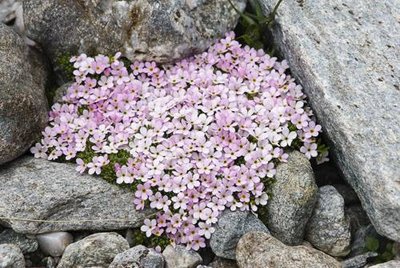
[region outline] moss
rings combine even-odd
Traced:
[[[56,61],[57,71],[61,72],[62,77],[66,78],[68,81],[72,81],[74,79],[73,72],[74,70],[73,63],[70,62],[71,57],[72,57],[71,53],[66,53],[57,57]]]

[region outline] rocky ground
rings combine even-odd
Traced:
[[[64,57],[83,52],[112,54],[120,50],[131,59],[142,59],[169,62],[203,50],[224,33],[234,28],[239,15],[224,1],[136,1],[78,0],[27,1],[0,0],[0,121],[0,262],[0,267],[165,267],[169,268],[288,267],[400,267],[400,128],[400,79],[400,20],[400,6],[398,2],[369,0],[359,1],[284,1],[278,11],[276,23],[272,30],[275,42],[283,57],[287,58],[293,74],[304,87],[332,150],[333,162],[313,166],[303,154],[291,151],[288,163],[279,165],[265,214],[258,218],[250,212],[226,211],[220,219],[206,249],[195,252],[180,246],[168,246],[161,251],[138,244],[135,234],[142,220],[153,211],[136,212],[132,203],[133,193],[90,175],[78,175],[73,165],[36,159],[25,153],[38,138],[47,121],[48,90],[64,84],[68,80],[61,67]],[[264,13],[269,13],[276,1],[260,0]],[[236,4],[242,11],[247,1],[235,0]]]

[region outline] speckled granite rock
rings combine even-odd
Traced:
[[[350,224],[348,219],[345,214],[344,207],[344,199],[333,186],[324,186],[319,188],[317,202],[312,215],[307,225],[306,238],[314,247],[332,256],[346,256],[350,251],[351,236],[350,229]]]
[[[60,62],[66,55],[79,53],[96,54],[101,53],[109,55],[121,50],[130,60],[154,60],[158,62],[170,62],[205,50],[213,41],[234,28],[239,17],[227,1],[215,1],[193,0],[182,1],[178,0],[147,0],[127,1],[105,0],[82,1],[76,0],[24,0],[24,18],[27,36],[42,45],[58,71],[62,70]],[[232,0],[241,11],[245,6],[246,0]]]
[[[23,234],[16,233],[13,229],[7,229],[0,233],[0,244],[13,244],[17,246],[21,249],[21,251],[23,254],[35,252],[38,248],[38,243],[35,237],[33,236],[27,236]]]
[[[174,247],[172,245],[168,245],[164,250],[162,254],[163,255],[165,260],[166,268],[195,268],[200,264],[202,263],[202,259],[200,255],[196,252],[192,250],[187,250],[184,246],[178,245]]]
[[[98,233],[89,236],[79,241],[69,245],[66,249],[59,263],[58,268],[83,267],[91,267],[102,268],[100,267],[108,268],[116,255],[129,249],[129,244],[123,237],[116,233]]]
[[[25,262],[24,257],[19,247],[13,244],[0,244],[0,267],[3,268],[21,268],[25,267]]]
[[[236,259],[235,254],[236,247],[239,240],[243,235],[249,232],[264,232],[269,234],[269,231],[265,225],[252,213],[248,211],[234,211],[226,210],[220,217],[215,227],[215,231],[212,235],[210,239],[210,246],[215,255],[223,258],[235,260]]]
[[[275,40],[283,55],[288,61],[292,73],[304,87],[305,91],[309,97],[309,102],[324,129],[326,135],[332,142],[332,152],[350,185],[354,188],[377,231],[394,240],[400,241],[400,164],[400,75],[400,29],[399,25],[400,1],[385,0],[381,1],[369,0],[358,1],[348,0],[327,0],[301,1],[289,0],[282,3],[278,10],[277,19],[273,33]],[[276,0],[261,0],[266,14],[274,7]]]
[[[140,226],[145,216],[143,212],[137,212],[132,201],[134,197],[133,193],[106,182],[100,178],[88,175],[81,175],[75,171],[75,165],[58,163],[26,156],[0,168],[0,217],[6,217],[39,220],[62,221],[58,223],[20,221],[12,219],[4,219],[1,223],[12,228],[17,232],[35,234],[55,231],[74,230],[114,230]]]
[[[277,168],[276,181],[271,188],[272,197],[267,204],[267,208],[266,223],[273,236],[277,238],[281,241],[289,245],[298,245],[302,243],[307,222],[311,216],[316,200],[317,191],[318,189],[315,183],[313,172],[309,160],[302,154],[296,151],[289,152],[289,159],[287,163],[280,164]]]
[[[360,255],[355,256],[347,259],[341,262],[342,266],[342,268],[360,268],[365,267],[369,260],[379,255],[375,252],[368,252]]]
[[[264,233],[251,232],[246,234],[240,239],[236,251],[237,261],[239,268],[307,268],[311,267],[316,268],[339,268],[341,267],[340,263],[333,258],[326,254],[313,248],[302,246],[287,246],[272,236]]]
[[[113,261],[108,268],[164,268],[164,258],[162,254],[158,253],[153,249],[146,248],[145,246],[139,245],[128,250],[123,252],[116,255]]]
[[[25,45],[24,39],[17,34],[9,27],[0,23],[0,125],[0,164],[13,160],[24,153],[41,135],[41,130],[46,126],[47,120],[47,101],[45,95],[45,85],[47,78],[47,70],[44,62],[39,54]]]

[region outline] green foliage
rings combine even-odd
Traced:
[[[372,236],[368,236],[365,241],[365,250],[366,252],[370,251],[378,253],[378,256],[375,258],[374,263],[376,264],[386,262],[392,260],[395,256],[393,245],[393,243],[385,239],[381,239],[381,240],[377,238]]]
[[[73,72],[74,70],[73,63],[70,62],[70,60],[72,56],[70,53],[66,53],[61,55],[56,59],[56,64],[62,74],[62,76],[66,78],[68,81],[72,81],[74,77]]]
[[[167,246],[170,244],[170,240],[164,235],[163,234],[159,236],[153,236],[149,238],[139,229],[134,229],[133,232],[134,241],[134,245],[143,245],[147,247],[154,248],[157,246],[160,246],[162,250]]]
[[[262,8],[258,0],[249,0],[249,5],[246,11],[242,12],[233,4],[231,0],[227,0],[230,4],[240,15],[240,19],[236,30],[237,36],[237,40],[244,44],[257,49],[263,49],[271,55],[275,55],[275,49],[273,44],[271,35],[270,30],[274,23],[277,10],[279,6],[283,0],[279,0],[272,11],[269,15],[264,15]]]

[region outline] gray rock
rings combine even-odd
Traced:
[[[307,222],[311,215],[315,204],[318,187],[317,188],[310,162],[304,155],[296,151],[289,152],[289,159],[287,163],[280,164],[277,168],[276,181],[271,188],[272,197],[267,204],[267,214],[265,220],[268,228],[271,232],[273,236],[288,245],[298,245],[302,243]]]
[[[37,235],[37,240],[38,240],[41,251],[47,256],[58,257],[62,255],[66,247],[73,242],[73,237],[70,233],[66,232],[55,232],[51,233],[48,233]]]
[[[18,246],[21,250],[23,254],[35,252],[38,248],[38,243],[35,237],[27,236],[26,235],[17,233],[11,229],[5,229],[0,235],[0,244],[14,244]]]
[[[263,233],[252,232],[246,234],[240,239],[236,250],[237,261],[239,268],[279,268],[306,268],[310,267],[317,268],[340,268],[341,266],[338,261],[322,252],[315,249],[303,246],[287,246],[269,234]]]
[[[396,260],[392,260],[392,261],[387,262],[371,266],[369,267],[372,268],[396,268],[400,267],[400,261]]]
[[[164,249],[164,250],[162,254],[163,255],[165,260],[166,268],[194,268],[198,265],[202,263],[202,259],[200,255],[196,252],[192,250],[188,250],[184,247],[179,245],[174,247],[170,245]]]
[[[128,242],[120,235],[116,233],[98,233],[89,236],[79,241],[69,245],[65,250],[58,266],[58,268],[81,267],[109,267],[116,255],[129,249]]]
[[[353,189],[349,186],[345,184],[337,184],[333,185],[338,192],[340,193],[344,200],[346,206],[352,205],[356,205],[360,203],[360,201],[357,195]]]
[[[26,156],[0,169],[0,216],[2,223],[21,233],[35,234],[58,231],[75,230],[114,230],[140,226],[145,216],[143,212],[137,212],[132,202],[134,198],[133,193],[110,184],[100,178],[88,175],[79,175],[75,170],[75,165],[58,163]],[[43,220],[52,222],[42,222],[19,220],[20,219]]]
[[[245,234],[249,232],[262,232],[269,233],[269,231],[265,225],[252,213],[248,211],[234,211],[226,210],[220,217],[215,227],[215,231],[212,235],[210,239],[210,246],[215,255],[223,258],[235,260],[235,250],[238,242],[241,237]]]
[[[0,244],[0,268],[21,268],[25,267],[25,262],[24,257],[19,247],[13,244]]]
[[[138,245],[128,250],[118,254],[115,257],[109,268],[164,268],[164,258],[162,254],[158,253],[153,249],[149,249],[142,245]]]
[[[351,237],[350,224],[345,215],[344,208],[344,201],[342,197],[333,186],[324,186],[319,188],[317,202],[312,215],[307,225],[306,238],[315,248],[319,249],[332,256],[346,256],[350,251]]]
[[[21,1],[13,0],[0,0],[0,23],[9,23],[13,20],[15,20],[17,19],[17,15],[18,9],[19,9],[23,6],[22,5]]]
[[[35,141],[40,138],[42,129],[46,126],[47,120],[47,102],[44,88],[47,77],[47,72],[43,61],[39,54],[26,46],[23,39],[9,27],[0,23],[0,111],[0,164],[10,161],[26,152]]]
[[[221,257],[216,257],[209,265],[210,267],[215,268],[238,268],[236,261],[228,259],[220,258]]]
[[[158,1],[150,0],[128,1],[100,0],[87,1],[71,0],[25,0],[24,5],[24,17],[27,36],[41,44],[59,71],[61,66],[60,61],[66,56],[85,52],[90,55],[101,53],[109,55],[121,50],[130,60],[154,60],[160,62],[170,62],[205,50],[213,41],[234,28],[239,16],[227,2],[221,1],[190,0],[184,1],[172,0]],[[233,1],[240,10],[244,9],[246,0],[235,0]]]
[[[341,262],[342,266],[342,268],[360,268],[365,267],[371,257],[372,258],[377,256],[379,255],[375,252],[369,252],[349,258]]]
[[[309,98],[309,102],[324,129],[326,135],[332,143],[332,152],[343,172],[346,179],[358,195],[372,222],[378,232],[393,240],[400,241],[400,167],[399,163],[400,155],[400,71],[400,29],[398,19],[400,12],[400,1],[385,0],[381,1],[369,0],[360,1],[346,0],[316,0],[312,1],[284,1],[278,10],[276,23],[273,32],[276,43],[287,60],[293,74],[303,86]],[[262,5],[267,14],[277,2],[272,0],[262,0]]]

